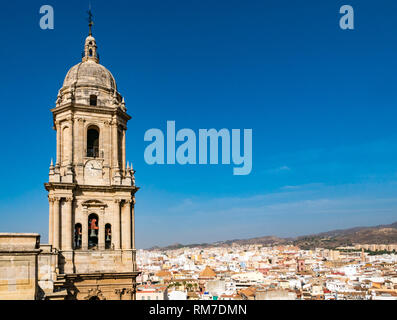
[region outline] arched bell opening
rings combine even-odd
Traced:
[[[112,237],[112,235],[111,224],[106,224],[105,227],[105,249],[111,249]]]
[[[98,246],[98,242],[99,226],[98,228],[99,219],[97,215],[95,214],[90,214],[88,218],[88,249],[92,249],[97,247]]]
[[[100,133],[99,132],[99,128],[95,126],[90,126],[87,131],[87,157],[91,157],[98,158],[99,156],[99,137]]]
[[[75,224],[74,233],[74,248],[77,249],[81,249],[82,245],[82,225],[80,223],[76,223],[78,224]]]

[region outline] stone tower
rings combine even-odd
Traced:
[[[133,167],[126,163],[126,151],[125,147],[127,123],[131,118],[128,114],[123,97],[118,92],[116,82],[110,71],[100,64],[96,41],[92,35],[90,22],[90,33],[85,41],[82,61],[70,69],[58,94],[56,105],[52,110],[57,144],[56,161],[50,165],[49,182],[45,184],[49,201],[49,243],[59,253],[57,275],[59,283],[68,290],[69,298],[85,299],[94,298],[121,299],[135,299],[136,261],[134,211],[136,187]]]

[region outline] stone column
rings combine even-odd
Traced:
[[[99,226],[98,235],[98,245],[100,250],[104,250],[105,248],[105,219],[104,208],[101,208],[101,214],[99,215],[99,219],[98,228]]]
[[[72,211],[73,197],[67,197],[65,200],[65,204],[63,209],[62,212],[62,236],[63,234],[62,241],[62,250],[72,250]]]
[[[60,249],[60,199],[59,197],[55,197],[54,199],[53,210],[53,223],[54,221],[53,228],[53,247],[59,249]]]
[[[135,249],[135,196],[132,201],[131,209],[131,213],[132,231],[132,249]]]
[[[84,207],[83,210],[82,230],[82,249],[87,251],[88,247],[88,211],[87,207]]]
[[[135,237],[135,197],[133,197],[132,204],[131,212],[132,228],[132,249],[133,249],[132,253],[133,271],[136,271],[137,269],[136,256]],[[135,290],[134,293],[133,299],[135,299]]]
[[[124,173],[124,177],[126,173],[126,144],[125,146],[126,138],[126,132],[124,128],[122,130],[122,162],[122,169]]]
[[[123,208],[122,223],[122,248],[125,249],[131,249],[131,200],[126,200]]]
[[[112,123],[112,137],[113,135],[112,144],[112,155],[113,153],[112,166],[114,168],[118,168],[118,128],[117,121],[114,119]]]
[[[112,229],[112,241],[116,250],[121,249],[120,244],[121,235],[120,220],[121,222],[120,215],[120,199],[115,199],[114,202],[113,217],[114,217]]]
[[[82,162],[84,162],[84,158],[86,157],[87,153],[86,147],[87,149],[86,143],[87,137],[87,133],[85,130],[85,124],[86,120],[82,119],[80,127],[81,143],[80,147],[82,148],[80,150]]]
[[[70,131],[69,129],[68,146],[68,157],[69,163],[67,164],[72,165],[73,163],[73,127],[73,118],[69,118],[68,120]]]
[[[83,154],[82,150],[84,149],[83,138],[83,127],[84,123],[82,118],[78,118],[75,122],[75,127],[74,129],[77,134],[76,138],[74,142],[74,151],[75,149],[74,155],[75,159],[74,160],[76,164],[82,164],[83,162]]]
[[[112,154],[111,149],[112,131],[111,122],[107,120],[105,121],[104,122],[104,126],[103,135],[104,139],[103,148],[102,146],[104,153],[104,165],[106,166],[110,166],[111,162],[111,156]]]
[[[55,121],[55,128],[57,132],[57,151],[56,166],[59,166],[61,163],[61,128],[59,121]]]
[[[53,207],[54,199],[51,197],[47,198],[49,199],[49,236],[48,243],[51,245],[53,245],[53,241],[54,223],[54,211]]]

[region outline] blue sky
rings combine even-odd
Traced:
[[[97,40],[102,63],[113,73],[132,117],[127,134],[127,159],[135,164],[137,184],[142,188],[137,195],[136,214],[137,246],[141,248],[174,243],[204,242],[267,235],[290,236],[361,225],[375,225],[397,221],[397,128],[395,124],[397,113],[397,3],[393,1],[316,1],[190,0],[106,1],[92,0],[95,19],[94,35]],[[0,232],[39,232],[47,240],[48,203],[43,183],[47,181],[50,159],[55,156],[55,137],[50,110],[55,104],[57,93],[69,68],[80,61],[84,40],[87,34],[86,13],[89,1],[30,1],[5,2],[0,9],[0,65],[1,69],[0,86],[2,117],[0,132],[2,139],[0,202]],[[253,170],[249,176],[233,176],[231,165],[183,166],[178,165],[148,166],[144,160],[144,134],[148,129],[159,128],[165,131],[167,120],[176,120],[176,129],[191,128],[196,132],[203,128],[253,129]],[[339,7],[349,3],[355,10],[355,30],[344,31],[339,28]],[[55,12],[55,29],[44,31],[39,28],[39,7],[45,4],[53,5]]]

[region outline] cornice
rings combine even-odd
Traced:
[[[124,119],[128,121],[129,120],[133,118],[125,112],[118,108],[117,109],[109,107],[95,106],[96,107],[80,104],[76,104],[68,103],[68,104],[56,107],[49,110],[53,113],[54,117],[60,113],[62,112],[69,111],[80,111],[94,113],[113,115],[117,115]]]
[[[142,273],[137,271],[135,272],[112,272],[106,273],[102,272],[90,273],[66,274],[58,276],[58,278],[63,278],[67,280],[86,279],[111,279],[115,278],[120,279],[133,279]]]
[[[115,185],[105,186],[85,185],[77,185],[77,189],[79,190],[86,191],[96,191],[98,190],[111,192],[118,191],[126,191],[133,192],[134,195],[140,188],[139,187],[131,186]]]
[[[73,190],[76,188],[77,184],[73,183],[61,183],[47,182],[49,183],[44,183],[45,189],[48,191],[58,189],[69,190]]]
[[[136,195],[134,194],[141,188],[134,186],[112,185],[108,186],[88,185],[81,185],[74,183],[61,183],[47,182],[49,183],[44,183],[45,188],[47,191],[60,189],[63,190],[70,190],[75,191],[73,190],[90,191],[99,191],[97,190],[108,192],[121,191],[125,191],[132,192],[132,195]]]

